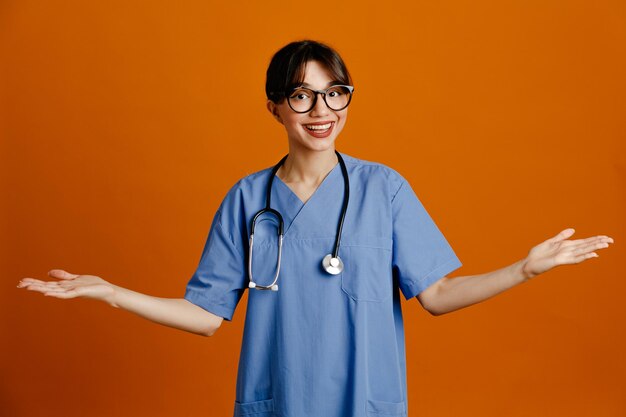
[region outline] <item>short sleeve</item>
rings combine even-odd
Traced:
[[[184,298],[194,304],[229,321],[232,320],[235,309],[245,290],[247,277],[244,264],[244,255],[234,244],[231,237],[224,229],[221,223],[221,213],[219,209],[213,220],[198,267],[187,285]]]
[[[398,284],[403,294],[407,300],[416,296],[442,277],[459,268],[462,264],[407,182],[403,180],[392,201],[393,225],[393,271],[398,280]]]

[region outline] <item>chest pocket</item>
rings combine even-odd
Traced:
[[[361,237],[354,241],[341,243],[340,255],[344,263],[344,269],[341,275],[341,288],[351,298],[357,301],[374,302],[381,302],[391,297],[393,290],[393,284],[391,264],[392,260],[392,240],[387,238],[369,237]]]

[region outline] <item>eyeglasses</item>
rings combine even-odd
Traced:
[[[302,87],[298,87],[285,94],[290,108],[297,113],[304,113],[308,112],[314,108],[316,104],[318,94],[322,94],[323,99],[328,108],[334,111],[339,111],[344,109],[349,105],[354,90],[354,86],[342,85],[335,85],[323,90],[313,90],[309,88]]]

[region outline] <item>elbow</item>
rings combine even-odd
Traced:
[[[218,319],[216,316],[215,320],[211,320],[211,322],[207,328],[202,332],[202,335],[206,337],[210,337],[214,335],[217,331],[221,325],[223,318],[219,317]]]
[[[432,316],[438,316],[443,314],[445,313],[440,310],[429,304],[423,303],[422,302],[422,307]]]
[[[210,328],[198,333],[200,335],[206,337],[210,337],[214,335],[217,331],[217,328]]]
[[[427,312],[433,316],[439,316],[447,312],[442,309],[437,307],[437,304],[434,299],[434,295],[430,294],[422,293],[417,298],[421,305]]]
[[[207,337],[213,336],[220,326],[223,320],[223,317],[217,315],[195,304],[186,299],[182,300],[183,305],[187,310],[185,311],[186,315],[182,318],[187,322],[184,327],[180,327],[194,334]]]
[[[435,316],[440,316],[449,312],[436,304],[431,296],[431,298],[422,297],[420,301],[422,305],[422,306],[430,315]]]
[[[433,316],[440,316],[447,313],[444,311],[438,310],[430,308],[431,309],[425,309]]]
[[[210,337],[214,335],[217,331],[219,327],[219,326],[215,327],[210,327],[206,329],[202,332],[199,334],[206,337]]]
[[[447,277],[443,277],[417,295],[418,300],[424,309],[433,316],[440,316],[450,311],[442,307],[442,285],[445,285],[448,279]]]

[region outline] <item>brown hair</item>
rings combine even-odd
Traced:
[[[311,40],[303,40],[290,43],[282,48],[274,54],[267,69],[265,90],[268,99],[278,104],[284,99],[286,94],[304,81],[306,63],[310,61],[317,61],[324,65],[336,82],[346,85],[352,85],[352,80],[344,62],[338,53],[332,48],[322,43]]]

